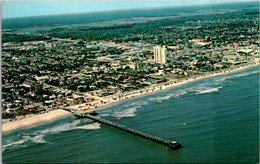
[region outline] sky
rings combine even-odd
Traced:
[[[177,6],[198,5],[218,3],[244,1],[249,1],[247,0],[205,0],[168,0],[170,1],[162,0],[131,0],[133,1],[125,0],[87,0],[89,1],[75,0],[66,1],[62,0],[56,1],[51,0],[39,1],[25,1],[19,0],[15,1],[11,0],[2,0],[2,18],[26,17],[31,16],[50,15],[59,14],[76,13],[89,12],[100,11],[119,10],[123,9],[144,8],[162,7]]]

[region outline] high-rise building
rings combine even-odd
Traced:
[[[165,46],[161,47],[162,46],[155,46],[153,47],[154,53],[154,62],[157,63],[166,64],[167,62],[167,51]]]

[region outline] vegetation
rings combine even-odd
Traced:
[[[44,105],[53,108],[57,106],[89,101],[89,97],[83,97],[81,92],[88,92],[92,95],[96,94],[102,96],[143,88],[148,85],[156,84],[168,81],[170,79],[178,80],[190,76],[195,76],[204,72],[213,71],[239,64],[250,62],[254,62],[255,51],[253,55],[248,52],[240,51],[241,54],[237,55],[237,48],[250,47],[259,47],[259,19],[257,15],[257,2],[225,5],[212,5],[192,7],[155,9],[147,10],[130,10],[117,12],[108,12],[81,14],[62,16],[34,17],[17,19],[9,19],[3,20],[3,28],[14,28],[3,30],[2,67],[2,85],[3,111],[9,111],[9,113],[3,112],[3,118],[12,118],[18,115],[22,115],[39,112],[34,108],[27,112],[25,105],[31,104],[35,106]],[[132,20],[132,17],[149,17],[150,21],[141,23],[117,24],[106,26],[56,26],[57,25],[67,25],[75,23],[85,23],[121,19]],[[153,63],[152,45],[163,45],[167,47],[167,64]],[[47,25],[54,26],[55,27],[40,31],[33,30],[22,34],[21,29],[12,30],[16,28]],[[203,40],[203,44],[197,44],[195,40]],[[151,17],[162,17],[154,22]]]

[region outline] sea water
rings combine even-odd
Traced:
[[[202,79],[140,97],[122,101],[118,104],[99,111],[99,116],[141,131],[166,139],[182,142],[183,148],[175,151],[168,147],[117,129],[86,119],[77,119],[72,116],[42,125],[28,128],[25,128],[2,134],[2,152],[3,162],[8,163],[20,162],[25,163],[95,163],[149,162],[186,163],[259,163],[259,68],[257,66],[243,70],[223,75]]]

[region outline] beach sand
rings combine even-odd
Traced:
[[[68,107],[71,109],[80,112],[78,113],[85,112],[89,112],[106,108],[110,106],[114,105],[123,101],[123,100],[130,99],[134,97],[138,97],[153,93],[158,92],[161,90],[169,89],[175,86],[181,85],[190,82],[205,78],[219,75],[240,70],[254,66],[259,65],[259,63],[258,63],[251,65],[241,66],[238,68],[229,69],[221,70],[214,72],[210,72],[200,75],[195,76],[197,77],[188,77],[184,79],[181,79],[176,82],[177,81],[171,81],[146,87],[139,90],[135,90],[123,93],[111,95],[103,97],[100,97],[94,96],[97,101],[91,102],[91,106],[86,106],[85,104],[87,103],[75,105]],[[60,109],[56,109],[58,110],[54,110],[47,113],[35,115],[26,116],[24,119],[12,121],[13,122],[7,122],[2,124],[2,132],[10,131],[22,127],[35,125],[43,123],[54,120],[55,119],[64,117],[72,114],[70,112]],[[88,110],[83,110],[86,109]]]
[[[187,77],[183,79],[175,80],[171,80],[164,83],[156,84],[137,90],[130,91],[122,93],[119,93],[103,97],[93,96],[94,97],[96,101],[90,103],[88,103],[92,105],[85,106],[86,103],[82,104],[79,104],[71,106],[69,108],[75,111],[77,111],[84,112],[84,110],[84,109],[88,109],[85,112],[87,112],[103,109],[119,103],[125,100],[130,99],[134,97],[138,97],[147,95],[148,94],[152,94],[158,92],[162,90],[169,89],[173,87],[181,85],[198,80],[206,78],[215,76],[229,73],[245,69],[250,67],[259,65],[259,63],[254,63],[256,64],[242,65],[235,68],[230,68],[216,71],[212,72],[207,72],[203,74],[194,76]]]
[[[67,111],[61,109],[57,109],[46,113],[35,115],[30,115],[25,117],[24,119],[12,121],[13,122],[9,122],[2,124],[2,132],[5,132],[17,129],[24,127],[36,125],[43,123],[45,123],[53,120],[58,118],[62,118],[66,116],[71,115],[71,113]]]

